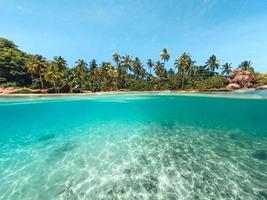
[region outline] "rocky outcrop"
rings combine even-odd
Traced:
[[[235,83],[232,83],[228,84],[226,88],[230,90],[239,89],[241,88],[241,86]]]
[[[12,94],[19,93],[19,89],[17,89],[12,87],[9,87],[5,88],[0,88],[0,94]]]
[[[37,89],[23,88],[22,88],[4,87],[6,88],[0,88],[0,94],[29,94],[27,93],[31,94],[29,93],[33,94],[48,93],[46,88],[46,90]]]
[[[233,73],[231,77],[230,77],[228,81],[229,81],[229,86],[228,84],[227,88],[232,89],[249,88],[253,87],[253,85],[255,82],[255,77],[253,73],[252,72],[238,69],[238,70],[233,71]]]

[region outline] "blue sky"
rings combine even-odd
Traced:
[[[171,66],[176,58],[184,51],[189,52],[193,58],[199,64],[203,64],[211,54],[217,55],[221,62],[232,62],[234,67],[244,60],[251,60],[257,71],[267,72],[267,0],[138,0],[61,0],[0,0],[0,37],[5,37],[12,40],[23,50],[29,53],[43,54],[46,58],[51,59],[59,54],[65,58],[71,67],[78,58],[88,61],[95,57],[98,62],[111,60],[112,55],[115,51],[123,54],[127,53],[133,56],[137,56],[144,60],[151,58],[157,61],[161,49],[166,48],[171,52],[171,59],[167,65]]]

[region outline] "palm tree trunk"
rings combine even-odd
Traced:
[[[182,91],[184,88],[185,75],[184,71],[183,70],[183,74],[182,85]]]
[[[44,89],[44,84],[42,78],[41,72],[39,72],[39,77],[41,84],[41,88]]]
[[[56,93],[57,93],[56,85],[54,81],[53,83],[53,87]]]

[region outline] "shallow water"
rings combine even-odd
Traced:
[[[86,96],[77,96],[26,98],[0,98],[0,199],[48,199],[191,199],[267,199],[267,193],[266,187],[267,179],[267,99],[264,93],[253,93],[237,94],[174,94],[170,93],[150,94]]]

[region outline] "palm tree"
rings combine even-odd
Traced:
[[[116,90],[118,87],[117,79],[118,77],[118,71],[115,69],[113,69],[109,71],[109,76],[111,79],[112,84],[114,89]]]
[[[129,70],[131,71],[132,70],[132,66],[130,65],[132,65],[132,61],[131,56],[126,54],[126,55],[122,57],[123,61],[122,59],[122,64],[123,68],[126,70],[127,74]]]
[[[154,70],[156,74],[160,79],[161,86],[163,84],[163,80],[165,73],[165,69],[163,64],[159,61],[157,61],[155,65]]]
[[[224,75],[229,76],[232,72],[232,66],[231,68],[232,63],[226,63],[222,65],[222,70],[221,74]]]
[[[53,61],[54,63],[57,67],[59,71],[64,71],[67,67],[67,62],[66,61],[63,57],[59,56],[55,56]]]
[[[116,54],[113,54],[112,58],[113,56],[113,61],[116,63],[117,69],[120,62],[121,58],[121,57],[118,53],[114,53]]]
[[[28,61],[26,65],[27,69],[27,71],[31,73],[31,78],[33,81],[33,75],[35,74],[37,70],[36,57],[34,56],[30,56]]]
[[[97,82],[99,74],[99,72],[97,68],[94,69],[89,72],[90,73],[91,87],[92,92],[96,91],[95,90],[95,83]]]
[[[161,53],[160,56],[161,58],[164,62],[164,67],[167,60],[168,61],[170,58],[170,54],[166,48],[164,48]]]
[[[96,59],[92,59],[90,63],[89,64],[89,71],[91,71],[97,68],[97,63]]]
[[[83,87],[84,83],[86,80],[87,71],[88,71],[87,67],[88,65],[84,60],[78,59],[78,61],[76,61],[76,65],[77,64],[75,68],[77,69],[78,74],[80,82],[80,86]]]
[[[191,57],[188,53],[184,52],[180,57],[179,59],[175,60],[175,68],[179,69],[178,70],[178,73],[181,73],[182,77],[182,89],[184,89],[184,85],[186,73],[187,73],[191,65],[192,67],[193,63],[193,60],[192,62]]]
[[[70,92],[73,93],[73,89],[78,86],[80,81],[78,77],[79,77],[77,72],[76,68],[72,68],[68,70],[67,73],[66,80],[68,84],[70,87]]]
[[[238,70],[239,69],[246,71],[254,72],[254,68],[252,66],[252,62],[250,61],[245,61],[241,62],[242,63],[238,66]]]
[[[192,78],[196,78],[195,77],[198,73],[198,68],[199,67],[195,66],[194,65],[195,62],[192,62],[188,69],[188,76]]]
[[[61,73],[58,67],[59,66],[54,63],[49,63],[49,64],[46,69],[44,73],[44,75],[45,79],[51,83],[52,83],[53,87],[56,92],[58,92],[57,87],[56,89],[56,84],[61,81],[62,77],[62,71]]]
[[[133,68],[134,74],[137,80],[141,75],[143,70],[142,64],[139,58],[137,56],[133,62]]]
[[[32,79],[33,79],[33,75],[35,74],[39,76],[39,79],[41,84],[41,88],[44,89],[44,86],[42,74],[44,70],[46,67],[46,62],[44,58],[40,55],[36,55],[34,56],[30,56],[29,60],[26,65],[26,66],[28,70],[31,74]]]
[[[127,86],[127,82],[126,80],[129,73],[132,69],[132,61],[131,56],[126,54],[125,56],[122,56],[122,60],[119,66],[118,67],[118,76],[119,88],[126,88]]]
[[[219,63],[219,59],[218,61],[215,55],[212,55],[207,61],[205,67],[206,65],[206,67],[210,72],[211,75],[214,75],[216,69],[218,69],[220,65]]]
[[[151,69],[153,68],[154,64],[152,60],[153,59],[148,59],[146,65],[147,63],[147,65],[150,70],[149,74],[150,74],[151,77]]]
[[[96,91],[95,90],[95,83],[97,82],[98,76],[97,63],[96,59],[92,59],[90,63],[89,64],[89,76],[91,87],[92,92]]]
[[[107,86],[110,76],[109,77],[110,73],[110,72],[113,68],[114,67],[110,64],[112,63],[106,62],[102,62],[101,67],[101,75],[103,79],[104,82],[103,82],[105,92],[107,90]]]

